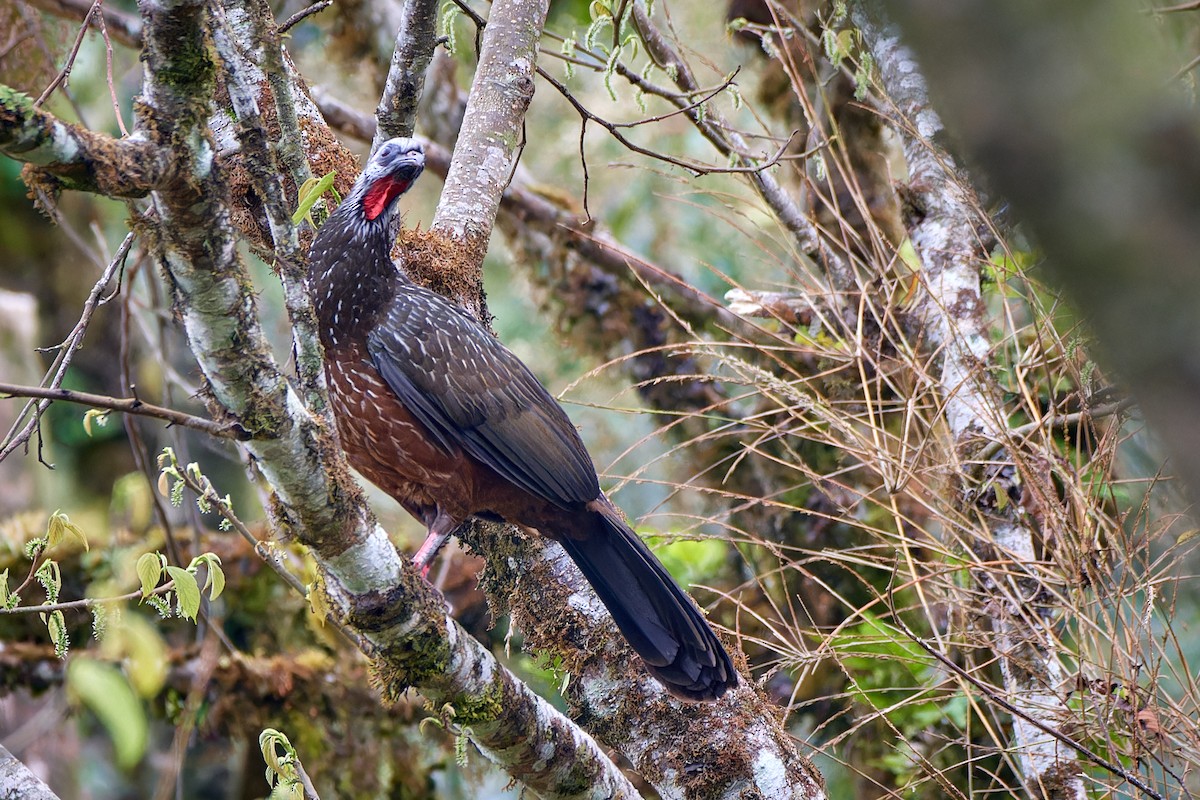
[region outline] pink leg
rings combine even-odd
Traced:
[[[452,533],[458,528],[459,522],[440,511],[428,527],[428,533],[426,539],[413,557],[413,563],[421,572],[422,576],[427,578],[431,563]]]

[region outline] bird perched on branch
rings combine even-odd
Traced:
[[[350,193],[318,231],[310,252],[310,285],[326,359],[326,377],[343,447],[352,466],[393,497],[427,526],[429,535],[414,559],[423,570],[452,531],[472,516],[518,524],[560,542],[588,580],[648,669],[675,696],[692,700],[713,700],[738,683],[731,660],[700,612],[600,490],[593,463],[565,412],[522,362],[471,316],[438,294],[414,284],[390,257],[398,219],[397,200],[423,172],[425,154],[417,141],[397,137],[383,144],[369,161]]]

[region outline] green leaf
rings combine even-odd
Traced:
[[[145,751],[148,737],[148,727],[144,709],[122,672],[112,665],[84,657],[76,657],[69,664],[67,670],[67,687],[73,697],[91,710],[107,731],[113,743],[117,762],[123,769],[131,769],[140,761]]]
[[[9,571],[7,568],[0,572],[0,608],[8,608],[10,596],[9,591]]]
[[[136,570],[141,586],[142,597],[145,598],[149,596],[161,579],[163,564],[163,557],[155,551],[141,555],[136,564]]]
[[[208,570],[208,574],[204,588],[210,591],[210,600],[216,600],[224,590],[225,580],[219,556],[213,553],[204,553],[194,558],[189,566],[189,570],[204,564]]]
[[[77,525],[71,522],[68,516],[57,509],[49,518],[46,538],[48,547],[52,548],[59,544],[69,535],[77,539],[82,543],[86,550],[90,550],[90,546],[84,533]]]
[[[180,567],[169,565],[164,568],[175,584],[175,589],[180,614],[186,618],[195,621],[200,607],[201,597],[200,590],[194,574]]]
[[[336,173],[336,169],[322,176],[319,180],[310,178],[302,186],[299,193],[297,208],[292,217],[292,222],[297,225],[307,217],[310,223],[316,227],[309,214],[313,206],[322,195],[332,187]]]

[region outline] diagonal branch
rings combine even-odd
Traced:
[[[27,800],[59,800],[58,796],[42,781],[10,752],[0,744],[0,797]]]
[[[944,401],[943,411],[959,455],[970,457],[984,443],[999,442],[1006,448],[998,466],[989,467],[988,482],[999,492],[1020,497],[1024,482],[1007,444],[1013,441],[1000,393],[989,373],[990,344],[980,281],[979,211],[958,175],[953,159],[930,142],[943,128],[929,101],[923,78],[913,56],[874,0],[858,3],[852,16],[877,64],[884,92],[896,105],[912,189],[925,213],[909,234],[922,260],[922,291],[911,312],[919,330],[913,340],[923,338],[940,361],[939,390]],[[1016,579],[981,567],[975,573],[993,618],[991,647],[999,659],[1008,703],[1020,712],[1013,717],[1013,733],[1024,779],[1029,787],[1052,786],[1056,797],[1081,799],[1087,794],[1075,752],[1045,731],[1059,731],[1071,715],[1061,690],[1067,679],[1048,621],[1062,610],[1054,606],[1034,567],[1037,557],[1035,532],[1016,499],[1003,506],[990,501],[994,494],[964,485],[951,496],[965,498],[970,504],[962,518],[978,520],[977,529],[963,532],[978,552],[997,547],[1021,574]]]

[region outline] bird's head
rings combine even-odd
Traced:
[[[382,218],[386,220],[398,197],[408,190],[424,169],[425,159],[422,145],[415,139],[399,137],[388,140],[382,144],[370,159],[359,178],[354,196],[361,201],[362,213],[367,220],[372,221]]]

